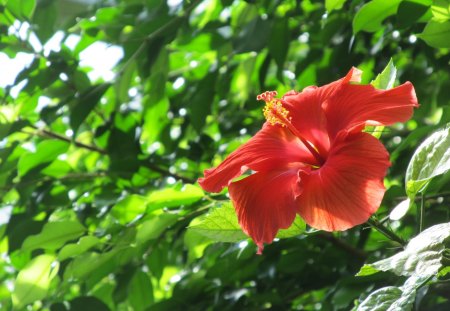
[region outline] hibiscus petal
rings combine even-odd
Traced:
[[[337,93],[326,101],[323,106],[326,115],[327,123],[327,127],[332,140],[340,130],[360,131],[367,125],[390,125],[396,122],[404,122],[411,118],[413,112],[413,108],[419,106],[417,100],[414,88],[410,82],[406,82],[400,86],[389,90],[379,90],[370,85],[346,85]]]
[[[323,167],[309,173],[301,173],[303,192],[297,199],[299,215],[312,227],[327,231],[344,230],[365,222],[379,207],[385,192],[383,179],[390,164],[388,153],[382,144],[374,137],[366,133],[345,133],[341,132],[332,148],[329,157]]]
[[[287,93],[283,98],[283,105],[289,112],[289,116],[292,123],[306,140],[310,141],[318,150],[320,154],[325,156],[328,152],[330,140],[327,131],[327,123],[325,114],[322,108],[322,103],[328,98],[340,91],[343,87],[351,82],[359,82],[361,77],[361,71],[356,68],[352,68],[345,77],[321,87],[312,86],[305,88],[302,92],[298,93],[293,91]]]
[[[292,169],[276,170],[268,172],[258,172],[243,179],[230,184],[229,189],[230,197],[236,210],[239,222],[244,232],[251,237],[258,246],[258,253],[260,254],[263,248],[264,243],[271,243],[275,237],[279,229],[287,228],[291,225],[295,218],[296,212],[296,206],[295,199],[301,192],[298,176],[298,168],[290,168]]]
[[[231,182],[235,178],[239,176],[248,169],[256,171],[265,171],[286,166],[289,163],[293,163],[297,162],[315,164],[316,160],[296,136],[295,136],[285,127],[278,125],[271,125],[266,123],[258,133],[246,143],[233,152],[218,166],[204,171],[205,177],[198,179],[200,186],[205,190],[209,192],[219,192]]]

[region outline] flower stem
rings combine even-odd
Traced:
[[[367,222],[370,226],[378,231],[385,236],[391,240],[396,242],[402,246],[403,247],[405,247],[407,243],[406,242],[406,241],[393,232],[393,231],[382,224],[378,220],[373,218],[369,218]]]

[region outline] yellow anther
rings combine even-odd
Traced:
[[[277,95],[277,91],[267,91],[257,96],[257,100],[262,100],[266,102],[266,104],[263,110],[263,113],[267,121],[272,125],[279,124],[282,126],[288,126],[288,123],[290,123],[290,118],[288,118],[289,111],[283,107],[282,103],[279,99],[273,98]]]

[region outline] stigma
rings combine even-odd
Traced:
[[[283,107],[282,102],[278,99],[274,97],[278,95],[276,91],[267,91],[257,96],[257,100],[262,100],[266,102],[263,112],[265,119],[272,125],[278,124],[282,126],[289,126],[290,122],[290,118],[288,117],[289,111]]]

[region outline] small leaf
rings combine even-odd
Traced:
[[[442,253],[445,249],[444,240],[450,236],[450,223],[438,224],[427,229],[415,237],[409,242],[404,251],[400,252],[393,256],[368,265],[363,266],[358,275],[366,275],[373,274],[371,268],[380,271],[391,271],[400,276],[414,276],[429,277],[435,275],[442,266]]]
[[[396,13],[398,7],[402,0],[393,0],[389,1],[381,0],[373,0],[362,7],[356,14],[353,20],[353,31],[355,34],[361,31],[374,32],[382,28],[382,22],[388,17]]]
[[[436,176],[446,173],[450,168],[450,125],[448,125],[444,128],[434,133],[423,142],[416,150],[407,168],[405,181],[406,185],[406,191],[410,199],[413,200],[417,194],[422,191],[427,184]]]
[[[450,42],[449,38],[450,34],[450,21],[441,22],[430,20],[425,27],[422,33],[417,35],[417,36],[423,40],[429,45],[436,48],[450,48]]]
[[[58,258],[61,261],[65,260],[65,259],[77,256],[85,252],[100,243],[100,241],[97,237],[91,236],[83,236],[85,237],[81,237],[77,243],[68,244],[66,245],[59,251]]]
[[[147,205],[147,199],[141,195],[132,194],[122,199],[114,205],[111,210],[111,214],[122,224],[127,224],[131,222],[141,215],[146,211]]]
[[[77,221],[61,221],[57,222],[50,222],[44,225],[43,229],[39,234],[28,237],[24,242],[21,249],[25,251],[31,251],[40,248],[44,249],[53,250],[57,249],[64,245],[66,242],[77,238],[83,234],[86,229]]]
[[[380,74],[376,75],[378,76],[370,83],[376,88],[385,90],[390,89],[394,86],[394,84],[396,78],[397,70],[393,62],[392,57],[389,62]]]
[[[69,149],[70,144],[64,141],[52,140],[45,140],[37,145],[36,152],[32,153],[24,153],[20,158],[17,167],[19,176],[23,176],[27,173],[32,169],[38,166],[43,165],[47,165],[54,161],[59,155],[64,153]]]
[[[347,0],[326,0],[325,3],[326,10],[329,12],[331,12],[334,10],[340,10],[346,1]]]
[[[128,299],[130,303],[134,310],[139,311],[144,311],[147,307],[153,303],[153,291],[152,284],[149,277],[145,272],[141,271],[137,271],[132,278],[128,288]]]
[[[16,308],[19,309],[28,304],[46,297],[51,281],[56,275],[60,265],[54,260],[56,259],[53,255],[45,254],[46,255],[41,255],[35,258],[31,261],[18,273],[12,297],[13,303]]]

